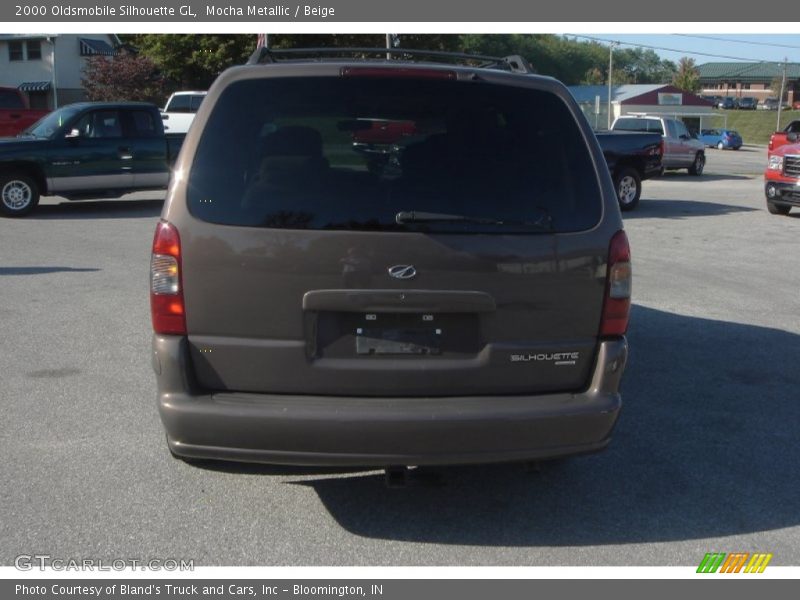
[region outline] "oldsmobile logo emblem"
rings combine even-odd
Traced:
[[[389,275],[394,278],[404,280],[408,280],[413,278],[417,275],[417,271],[413,265],[394,265],[396,266],[389,267],[388,270]]]

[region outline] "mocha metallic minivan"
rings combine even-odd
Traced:
[[[631,281],[630,252],[611,179],[596,138],[568,90],[555,79],[508,71],[505,61],[483,66],[392,60],[343,59],[279,60],[264,50],[259,61],[224,72],[212,86],[184,143],[153,243],[150,292],[154,332],[152,358],[158,389],[158,404],[171,452],[176,456],[284,464],[373,466],[436,465],[534,460],[599,450],[607,445],[621,405],[619,387],[626,360]]]

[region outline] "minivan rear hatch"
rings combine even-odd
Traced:
[[[196,382],[205,389],[265,393],[365,396],[421,396],[523,394],[584,389],[594,360],[604,294],[608,238],[594,233],[604,211],[597,172],[574,107],[535,78],[497,74],[488,76],[466,69],[388,67],[364,70],[280,65],[245,69],[209,95],[198,118],[203,126],[194,153],[184,157],[185,181],[174,186],[172,202],[184,196],[189,212],[167,211],[181,235],[186,321]]]

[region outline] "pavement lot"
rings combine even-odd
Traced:
[[[707,174],[700,178],[675,173],[646,183],[640,208],[625,217],[634,255],[634,308],[630,330],[631,358],[623,388],[625,407],[611,447],[604,453],[547,466],[539,473],[525,473],[518,465],[449,469],[401,490],[384,488],[381,473],[228,465],[190,466],[169,457],[154,402],[154,384],[149,362],[149,310],[147,292],[149,246],[162,202],[143,198],[74,204],[47,198],[34,218],[0,221],[0,394],[4,424],[0,431],[0,564],[11,564],[17,554],[45,553],[60,557],[192,558],[198,564],[337,565],[442,565],[449,564],[568,565],[696,565],[706,551],[772,551],[774,565],[800,565],[800,404],[796,393],[800,386],[800,308],[796,261],[800,244],[800,209],[782,218],[766,213],[760,175],[765,149],[746,148],[738,152],[708,150]]]

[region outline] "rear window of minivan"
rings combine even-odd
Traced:
[[[188,178],[187,201],[191,213],[199,219],[220,224],[270,228],[503,233],[588,230],[597,224],[603,211],[598,179],[585,139],[567,105],[553,93],[512,86],[447,80],[380,77],[292,77],[242,80],[231,84],[221,93],[209,117],[196,150]],[[423,212],[458,216],[473,219],[397,224],[399,212]]]

